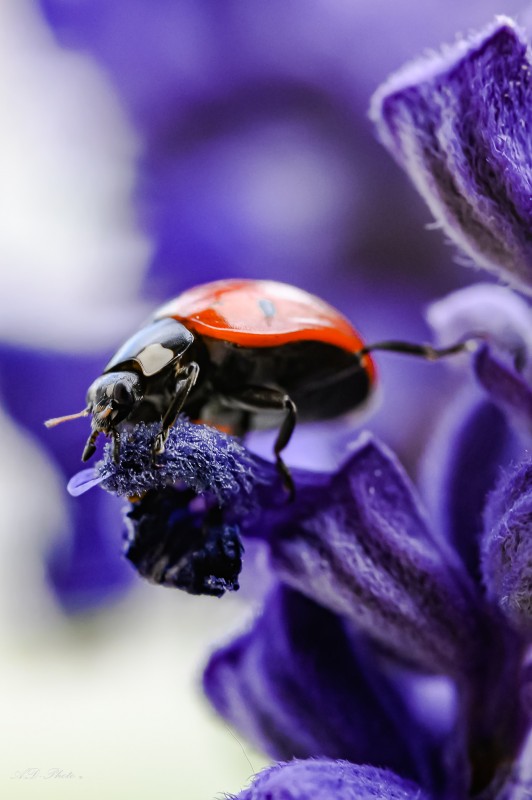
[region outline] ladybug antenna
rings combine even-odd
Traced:
[[[68,421],[79,418],[87,416],[90,414],[90,408],[88,407],[81,411],[76,413],[46,420],[44,424],[47,428],[51,428],[66,421]]]

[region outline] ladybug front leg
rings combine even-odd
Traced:
[[[273,388],[257,386],[249,386],[232,392],[230,396],[224,396],[223,402],[232,407],[256,413],[263,411],[284,411],[285,415],[277,436],[274,446],[274,452],[276,459],[276,465],[291,499],[295,496],[295,489],[291,473],[281,457],[281,453],[289,443],[297,421],[297,407],[289,395]]]
[[[175,392],[169,405],[162,419],[162,429],[155,439],[153,451],[156,455],[163,453],[170,429],[174,424],[177,417],[184,405],[189,395],[197,380],[199,373],[199,366],[194,361],[182,368],[179,368],[176,375],[178,379],[175,388]]]

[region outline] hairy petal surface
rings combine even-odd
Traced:
[[[474,355],[474,372],[480,384],[488,393],[493,402],[506,412],[510,420],[515,424],[516,428],[528,438],[532,435],[532,389],[528,381],[515,368],[485,345]]]
[[[440,54],[417,61],[395,74],[377,92],[372,101],[372,115],[383,143],[409,175],[449,237],[478,263],[528,292],[532,292],[532,171],[532,147],[529,133],[532,95],[530,54],[526,39],[510,18],[498,17],[496,22],[476,36],[446,49]]]
[[[324,759],[296,760],[291,762],[277,764],[258,774],[250,787],[239,794],[234,800],[334,800],[393,800],[429,800],[429,796],[416,785],[399,777],[390,771],[367,766],[358,766],[345,761],[335,761]]]
[[[282,580],[331,610],[346,616],[361,630],[407,661],[431,672],[455,674],[468,670],[479,656],[479,639],[482,629],[473,588],[455,554],[442,542],[438,542],[430,533],[413,488],[393,455],[369,436],[365,435],[356,443],[352,457],[321,487],[299,488],[294,506],[264,512],[261,526],[246,533],[262,536],[268,529],[273,569]]]
[[[98,462],[95,469],[103,479],[101,487],[118,496],[142,495],[149,490],[159,490],[179,482],[198,493],[208,492],[221,503],[231,498],[236,507],[245,502],[245,497],[252,491],[255,481],[260,479],[260,463],[234,438],[206,425],[193,424],[185,416],[180,416],[170,430],[163,454],[154,456],[153,450],[154,442],[161,425],[157,423],[146,425],[141,423],[132,430],[123,430],[120,435],[120,457],[117,463],[113,460],[111,444],[106,445],[103,461]]]
[[[526,369],[532,349],[532,311],[530,305],[520,296],[506,287],[480,283],[457,290],[430,304],[426,313],[426,319],[443,345],[478,335],[512,357],[521,368]]]
[[[372,658],[370,666],[363,647],[349,636],[342,619],[292,590],[282,586],[276,588],[266,597],[263,611],[250,630],[213,654],[204,674],[204,689],[217,711],[255,744],[274,758],[324,756],[386,766],[411,777],[417,776],[408,735],[418,731],[413,720],[409,722],[404,704],[384,678],[375,674],[380,671]]]
[[[484,580],[489,594],[515,629],[528,639],[532,639],[532,461],[527,460],[505,475],[491,495],[485,511],[485,531],[482,550],[482,565]]]
[[[496,484],[502,465],[509,463],[521,449],[506,417],[501,410],[482,396],[479,390],[468,386],[449,406],[428,446],[423,458],[421,476],[421,482],[436,528],[453,546],[460,555],[469,573],[476,581],[480,581],[480,541],[484,529],[483,513],[487,495]]]
[[[473,356],[473,369],[476,379],[489,396],[490,400],[505,412],[509,420],[522,433],[529,437],[532,432],[532,310],[526,301],[506,288],[480,284],[454,292],[431,305],[427,313],[428,321],[441,343],[445,343],[476,336],[480,337],[478,347]]]
[[[141,576],[153,583],[181,589],[191,594],[200,594],[220,597],[226,592],[239,589],[238,577],[241,571],[243,548],[237,526],[224,523],[219,510],[215,507],[208,509],[193,493],[171,487],[167,487],[158,491],[150,491],[139,501],[132,504],[126,516],[126,530],[124,554]]]

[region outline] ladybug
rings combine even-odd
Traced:
[[[119,429],[122,424],[161,421],[161,429],[154,442],[154,456],[163,452],[169,431],[181,410],[195,421],[218,425],[241,437],[258,421],[267,427],[279,426],[273,452],[287,488],[293,493],[291,476],[280,455],[290,440],[297,418],[308,421],[332,419],[362,406],[371,395],[376,381],[376,369],[369,353],[376,349],[394,350],[434,358],[463,349],[464,343],[443,350],[400,342],[383,342],[368,347],[348,320],[331,305],[301,289],[283,283],[266,280],[225,279],[209,283],[187,290],[158,309],[150,321],[120,347],[88,390],[86,408],[80,413],[47,421],[48,427],[79,416],[92,415],[92,429],[81,458],[86,462],[95,452],[95,442],[100,432],[112,437],[114,458],[119,458]]]

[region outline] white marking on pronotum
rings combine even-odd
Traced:
[[[174,352],[170,349],[165,347],[159,343],[152,343],[143,349],[135,358],[141,366],[143,373],[147,376],[153,375],[160,371],[174,359]]]

